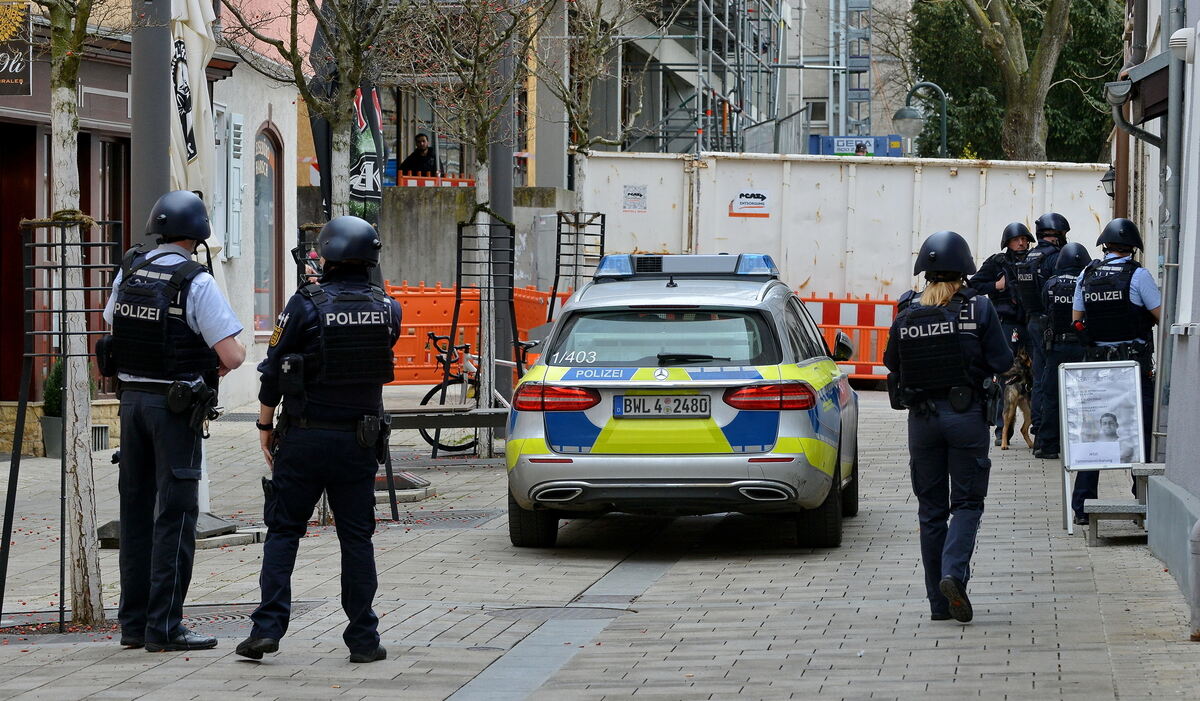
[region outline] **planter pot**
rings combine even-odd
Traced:
[[[60,417],[48,417],[44,416],[40,418],[43,443],[46,457],[55,458],[61,458],[62,454],[62,423],[63,419]]]

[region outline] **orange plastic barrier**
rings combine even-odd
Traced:
[[[448,174],[444,176],[421,175],[412,173],[400,172],[397,177],[397,185],[403,187],[437,187],[441,186],[458,187],[474,187],[476,180],[462,174]]]
[[[401,335],[394,347],[394,381],[390,384],[409,385],[432,385],[442,381],[442,370],[437,361],[437,354],[427,334],[431,331],[439,335],[448,335],[454,310],[455,290],[454,286],[444,287],[439,283],[429,288],[426,284],[410,285],[405,280],[400,286],[385,282],[385,291],[401,305],[402,311]],[[514,304],[517,320],[518,334],[521,340],[527,340],[530,329],[545,323],[550,293],[531,287],[514,289]],[[478,289],[465,289],[454,345],[470,343],[473,352],[477,352],[479,325]],[[558,294],[562,301],[570,295],[569,291]]]
[[[851,378],[880,380],[885,378],[888,371],[883,364],[883,356],[886,346],[890,327],[896,313],[896,302],[885,295],[882,299],[874,299],[867,295],[861,298],[852,297],[836,297],[831,293],[826,297],[811,297],[801,298],[814,317],[828,344],[832,349],[838,331],[843,331],[850,337],[855,347],[854,357],[842,366],[851,368]]]

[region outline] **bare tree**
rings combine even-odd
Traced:
[[[445,133],[468,146],[473,157],[472,172],[476,185],[476,204],[473,220],[494,215],[489,206],[489,145],[514,138],[512,133],[497,133],[496,126],[505,109],[510,109],[510,99],[526,80],[532,45],[550,16],[550,9],[559,0],[531,0],[522,3],[487,0],[409,0],[392,30],[382,37],[388,56],[385,80],[425,99],[445,122]]]
[[[1024,29],[1016,11],[1019,0],[956,0],[962,5],[979,34],[982,45],[993,57],[1005,88],[1005,106],[1001,143],[1006,156],[1016,160],[1045,160],[1048,125],[1045,114],[1045,103],[1062,50],[1070,35],[1069,17],[1071,0],[1048,0],[1045,6],[1026,3],[1019,7],[1026,15],[1033,13],[1042,15],[1042,29],[1032,56],[1027,50]]]
[[[67,271],[65,285],[69,290],[61,301],[66,310],[81,310],[66,313],[67,346],[63,349],[68,380],[63,389],[63,416],[66,438],[63,448],[66,459],[66,485],[71,583],[71,605],[73,622],[87,626],[104,620],[96,527],[95,494],[91,447],[91,388],[84,304],[80,245],[83,229],[90,222],[80,211],[80,181],[77,155],[79,124],[77,96],[79,70],[87,44],[97,26],[104,26],[115,32],[129,27],[128,6],[116,0],[33,0],[49,23],[51,114],[51,185],[50,208],[54,219],[73,223],[60,230],[65,243],[64,254]]]
[[[310,112],[326,119],[331,129],[331,162],[320,166],[329,169],[332,187],[330,207],[332,217],[349,213],[351,136],[355,94],[365,78],[372,78],[372,69],[379,57],[377,38],[394,19],[398,6],[393,0],[290,0],[280,8],[264,11],[265,4],[251,0],[220,0],[234,21],[225,25],[221,41],[250,67],[270,79],[295,86]],[[317,45],[302,34],[304,26],[313,26],[325,39]]]
[[[586,158],[597,145],[620,146],[642,111],[643,90],[632,90],[636,106],[629,115],[617,115],[617,127],[613,134],[597,133],[593,126],[593,92],[606,81],[623,80],[622,88],[635,85],[645,73],[661,40],[675,20],[686,3],[676,3],[674,9],[658,0],[566,0],[566,34],[562,36],[541,36],[537,43],[536,75],[540,84],[544,85],[555,99],[555,103],[545,109],[550,115],[560,111],[567,125],[574,159],[576,191],[581,191],[586,172]],[[615,73],[616,56],[629,44],[648,43],[647,57],[640,70],[634,69],[622,77]],[[556,1],[554,10],[562,13],[563,7]]]

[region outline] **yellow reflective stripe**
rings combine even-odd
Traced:
[[[713,419],[613,419],[608,421],[592,447],[590,454],[728,454],[733,452],[732,447]]]
[[[700,393],[700,389],[693,389],[666,388],[662,389],[622,389],[618,390],[622,395],[633,396],[660,395],[696,395]]]
[[[566,373],[573,368],[564,366],[551,366],[547,368],[543,381],[552,382],[561,380]]]
[[[668,377],[663,380],[659,380],[653,374],[662,368],[639,368],[629,380],[634,381],[688,381],[692,379],[685,369],[681,368],[666,368],[668,372]]]
[[[520,379],[519,383],[530,382],[537,382],[543,380],[547,373],[547,366],[541,365],[534,365],[528,369],[524,376]]]
[[[545,438],[527,438],[523,439],[509,439],[506,444],[505,448],[507,469],[510,471],[514,468],[518,459],[521,455],[532,454],[547,454],[551,452],[544,439]]]
[[[814,390],[819,391],[824,388],[831,382],[832,375],[837,373],[836,365],[830,361],[818,361],[820,362],[805,365],[787,364],[778,366],[781,380],[801,380],[812,386]]]
[[[776,365],[769,365],[765,366],[755,366],[755,368],[762,376],[763,380],[776,380],[781,379],[780,374],[780,366]]]
[[[812,438],[786,437],[778,437],[772,453],[803,453],[811,465],[828,475],[833,476],[837,457],[837,451],[836,446],[830,445],[818,439]]]

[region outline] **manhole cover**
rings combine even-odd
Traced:
[[[488,615],[503,619],[543,621],[554,619],[611,619],[634,611],[627,609],[592,607],[581,606],[577,607],[537,607],[506,609],[487,611]]]
[[[503,512],[496,510],[446,510],[438,511],[400,512],[397,524],[406,528],[428,528],[432,529],[441,528],[470,528],[479,526],[499,516]]]

